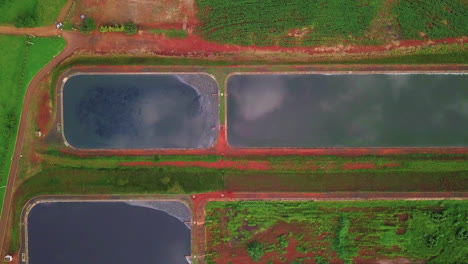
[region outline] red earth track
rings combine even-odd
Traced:
[[[346,45],[324,46],[296,47],[266,46],[241,46],[229,44],[221,44],[210,42],[197,35],[191,34],[186,38],[168,38],[163,35],[150,33],[142,30],[140,33],[129,38],[124,33],[110,33],[102,34],[98,32],[92,33],[88,39],[88,43],[80,48],[82,50],[100,54],[130,51],[132,47],[140,51],[155,53],[160,55],[195,56],[212,56],[218,53],[232,53],[251,52],[261,54],[262,52],[277,53],[303,54],[314,55],[339,53],[352,54],[358,54],[379,53],[396,49],[435,45],[441,44],[466,43],[467,37],[437,39],[435,40],[408,40],[396,41],[383,45]],[[138,43],[138,47],[135,47],[135,43]]]

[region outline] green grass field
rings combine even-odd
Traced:
[[[402,0],[393,10],[393,15],[397,18],[400,25],[402,34],[405,39],[421,39],[425,36],[436,39],[440,38],[466,36],[468,33],[468,11],[467,2],[463,0]]]
[[[253,0],[226,1],[222,0],[198,0],[197,4],[200,11],[198,15],[201,25],[197,32],[210,41],[242,45],[251,45],[266,46],[270,45],[289,46],[306,46],[348,43],[359,44],[382,44],[381,40],[371,37],[370,33],[375,19],[386,17],[383,21],[375,22],[379,24],[397,21],[387,28],[377,25],[380,30],[388,30],[396,33],[396,40],[409,39],[420,39],[426,36],[431,38],[459,37],[468,35],[468,14],[466,1],[460,0],[402,0],[390,5],[382,0],[363,0],[359,1],[325,0],[308,1],[298,0],[287,1],[269,0],[258,1]]]
[[[25,17],[32,18],[27,26],[44,26],[52,24],[57,18],[61,10],[64,6],[67,1],[68,0],[0,0],[0,13],[2,14],[0,17],[0,24],[16,24]]]
[[[208,236],[207,249],[208,263],[216,263],[217,258],[235,263],[236,257],[249,255],[263,263],[274,260],[284,263],[311,263],[311,258],[317,263],[329,263],[335,261],[347,263],[367,260],[406,258],[412,261],[422,260],[428,263],[466,263],[468,259],[468,226],[467,219],[468,201],[450,201],[357,201],[335,202],[273,202],[261,201],[227,202],[212,202],[207,205],[206,219]]]
[[[200,34],[209,40],[224,43],[229,43],[243,45],[255,45],[264,46],[269,45],[292,46],[307,46],[328,43],[334,43],[338,40],[350,40],[359,41],[365,34],[383,1],[379,0],[349,1],[345,3],[341,0],[326,0],[312,1],[294,0],[290,1],[266,0],[261,1],[251,0],[230,1],[216,0],[200,0],[196,2],[200,10],[199,19],[202,24],[199,28]]]
[[[0,55],[1,66],[0,71],[0,181],[0,186],[6,185],[8,175],[10,167],[10,161],[14,148],[19,120],[22,108],[23,99],[27,86],[36,73],[64,48],[65,44],[64,40],[60,38],[34,38],[11,36],[0,36],[0,48],[4,51]],[[4,187],[0,191],[0,212],[3,202],[3,197]],[[35,43],[30,45],[26,43],[28,41]]]

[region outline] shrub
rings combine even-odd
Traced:
[[[249,255],[254,261],[258,261],[264,254],[264,246],[260,243],[255,241],[249,244],[248,243],[247,250]]]
[[[99,27],[99,32],[104,33],[109,32],[109,27],[104,25]]]
[[[36,26],[37,22],[34,14],[30,13],[25,13],[21,15],[16,19],[15,24],[16,27],[32,27]]]
[[[131,22],[124,24],[104,25],[103,25],[99,27],[99,32],[103,33],[112,32],[124,32],[128,35],[132,35],[136,34],[138,30],[136,26],[133,22]]]
[[[137,33],[138,31],[137,27],[133,22],[129,22],[124,25],[124,32],[128,35],[133,35]]]
[[[85,33],[89,33],[96,29],[97,28],[95,20],[91,18],[86,18],[80,26],[79,29],[80,32]]]

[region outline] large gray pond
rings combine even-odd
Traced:
[[[28,252],[30,264],[81,264],[85,263],[102,264],[125,264],[134,263],[187,264],[185,257],[191,255],[191,247],[190,230],[182,221],[190,221],[190,213],[187,207],[179,202],[54,202],[52,203],[40,203],[32,208],[28,217]]]
[[[63,89],[63,125],[64,135],[68,143],[76,148],[93,149],[154,149],[159,148],[206,148],[215,143],[217,136],[217,131],[212,128],[217,126],[219,122],[218,105],[218,98],[212,94],[218,94],[218,88],[215,80],[208,75],[202,74],[80,74],[71,77],[65,83]]]
[[[228,143],[235,147],[453,147],[468,146],[468,75],[383,74],[319,75],[321,74],[255,75],[232,75],[227,82],[228,101],[227,116],[227,129]]]

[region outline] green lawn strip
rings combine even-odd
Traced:
[[[65,44],[64,40],[60,38],[34,38],[11,36],[0,36],[0,47],[9,52],[4,52],[0,54],[0,61],[6,62],[1,66],[0,75],[0,157],[0,186],[6,185],[7,179],[9,172],[11,159],[16,140],[18,125],[22,108],[23,99],[26,89],[34,75],[57,54],[62,50]],[[4,196],[0,196],[0,213]],[[35,44],[27,44],[27,41]]]
[[[3,16],[0,16],[0,24],[12,24],[33,27],[46,26],[52,24],[57,19],[60,12],[67,2],[67,0],[23,0],[19,1],[15,0],[0,0],[0,10]]]
[[[0,155],[0,186],[6,185],[11,161],[11,156],[13,152],[18,119],[21,108],[20,106],[24,91],[20,91],[22,87],[18,82],[21,78],[23,71],[27,49],[25,42],[27,37],[4,36],[0,36],[0,47],[4,50],[10,51],[0,53],[0,61],[5,62],[0,65]],[[0,196],[0,201],[3,205],[3,196]]]
[[[184,38],[188,37],[188,32],[185,30],[167,29],[148,29],[148,31],[149,31],[156,34],[162,34],[170,38]]]
[[[322,0],[314,1],[292,0],[286,3],[274,0],[265,0],[261,1],[251,0],[226,1],[220,0],[200,0],[196,2],[200,11],[197,15],[202,24],[197,29],[202,36],[211,41],[241,45],[252,45],[265,46],[269,45],[292,46],[307,46],[345,41],[351,41],[355,43],[365,43],[370,41],[363,37],[384,0],[376,0],[356,1],[344,3],[340,0]],[[300,36],[295,37],[294,33]]]
[[[17,192],[17,196],[15,200],[15,215],[13,229],[12,240],[10,246],[10,252],[17,252],[19,244],[18,229],[20,221],[19,217],[23,206],[27,200],[39,195],[59,195],[110,194],[114,195],[123,194],[174,194],[197,193],[214,191],[223,189],[222,172],[218,170],[213,170],[190,168],[191,169],[179,168],[160,168],[156,169],[144,168],[108,169],[103,168],[99,169],[82,169],[54,166],[45,166],[42,171],[22,183]]]
[[[429,263],[463,263],[467,261],[468,251],[468,224],[466,220],[468,212],[468,201],[444,200],[446,201],[354,201],[332,202],[286,202],[252,201],[228,202],[210,202],[207,206],[207,229],[210,234],[208,244],[208,252],[210,252],[210,247],[221,243],[233,245],[247,245],[252,242],[267,243],[257,238],[262,232],[266,232],[280,222],[292,223],[296,226],[302,226],[308,229],[305,236],[317,237],[321,235],[321,241],[316,241],[304,239],[304,234],[289,234],[288,237],[292,237],[298,241],[298,252],[320,252],[324,258],[330,258],[333,253],[346,262],[351,262],[354,256],[358,256],[358,250],[364,248],[376,249],[379,256],[388,258],[399,257],[405,257],[411,260],[429,260]],[[219,222],[228,216],[227,227],[221,232]],[[246,222],[255,229],[248,231],[242,230]],[[224,237],[229,237],[229,241],[225,241]],[[401,220],[402,216],[408,220]]]
[[[230,191],[239,192],[243,191],[250,192],[424,192],[428,191],[437,192],[444,192],[448,191],[459,192],[466,192],[468,189],[468,171],[456,171],[444,172],[422,171],[413,172],[403,171],[398,172],[374,171],[362,171],[318,172],[291,173],[271,172],[240,172],[226,171],[225,180],[225,188]]]

